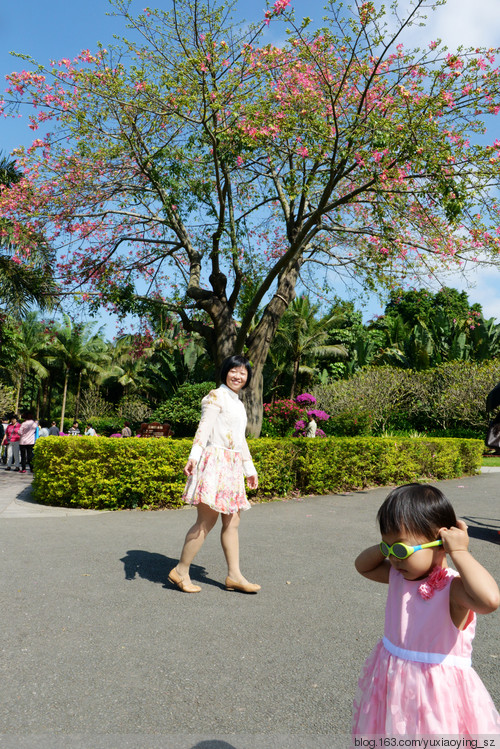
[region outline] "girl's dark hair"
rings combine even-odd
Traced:
[[[436,536],[438,529],[444,527],[449,528],[458,524],[454,509],[449,501],[439,489],[431,485],[413,483],[398,487],[391,491],[379,509],[377,519],[382,535],[404,531],[433,540]]]
[[[234,355],[226,358],[222,363],[220,373],[220,379],[223,384],[226,384],[227,375],[230,370],[237,367],[244,366],[247,372],[247,380],[243,388],[244,389],[248,387],[251,381],[252,375],[252,369],[249,360],[245,357],[241,355]]]

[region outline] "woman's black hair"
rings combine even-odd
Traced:
[[[221,383],[226,384],[227,375],[230,370],[237,367],[244,366],[247,372],[247,380],[243,388],[244,389],[248,387],[251,381],[252,375],[252,369],[249,360],[245,357],[241,355],[234,355],[226,358],[222,363],[220,373],[220,379]]]
[[[412,483],[398,487],[391,491],[379,509],[377,518],[382,536],[405,531],[411,534],[420,535],[430,540],[435,540],[438,529],[444,527],[449,528],[458,524],[454,509],[449,501],[439,489],[429,484]]]

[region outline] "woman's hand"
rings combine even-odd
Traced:
[[[251,489],[257,489],[258,487],[258,478],[257,474],[253,474],[255,475],[249,476],[246,479],[248,488]]]
[[[195,472],[197,464],[197,461],[193,459],[189,459],[186,464],[183,470],[183,472],[186,476],[190,476]]]

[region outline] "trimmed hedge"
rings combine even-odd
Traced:
[[[369,486],[399,484],[423,479],[440,480],[476,473],[481,464],[483,445],[482,441],[469,439],[383,438],[280,439],[263,438],[250,441],[250,448],[259,476],[259,490],[248,493],[251,498],[259,500],[285,496],[293,491],[303,494],[321,494],[359,489]],[[37,502],[52,505],[101,509],[154,509],[181,506],[185,478],[182,472],[191,447],[191,440],[87,437],[48,437],[36,441],[34,458],[34,497]]]

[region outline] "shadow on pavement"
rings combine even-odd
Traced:
[[[500,545],[500,518],[487,518],[471,516],[463,516],[464,521],[467,523],[469,537],[488,542]]]
[[[35,505],[39,504],[34,500],[33,495],[32,486],[30,485],[22,489],[16,496],[16,501],[20,501]]]
[[[193,749],[236,749],[233,744],[230,744],[222,740],[205,740],[198,743],[191,748]]]
[[[174,589],[178,589],[168,579],[168,574],[177,563],[179,558],[173,558],[157,553],[140,550],[128,550],[125,557],[120,560],[124,565],[125,578],[132,581],[137,576],[154,583],[161,583],[165,588]],[[207,577],[206,569],[199,565],[191,564],[190,576],[192,580],[224,589],[224,585],[220,582]]]

